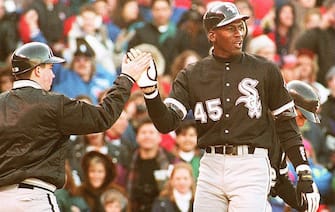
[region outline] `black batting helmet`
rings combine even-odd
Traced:
[[[65,62],[66,61],[62,58],[54,56],[52,51],[49,47],[49,46],[43,43],[37,42],[32,42],[23,45],[14,51],[11,61],[12,65],[12,71],[13,75],[18,75],[26,72],[31,70],[40,64],[61,63]]]
[[[308,84],[302,81],[297,80],[293,80],[288,83],[287,84],[287,88],[294,101],[295,105],[309,121],[316,123],[320,123],[320,121],[317,114],[317,111],[320,105],[319,98],[317,94],[313,88]]]
[[[238,9],[235,5],[235,4],[228,2],[219,2],[217,3],[207,10],[203,17],[203,24],[206,31],[207,32],[215,28],[221,27],[240,19],[245,20],[249,18],[249,16],[245,15],[241,15]]]

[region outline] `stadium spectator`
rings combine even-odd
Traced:
[[[98,98],[100,93],[105,91],[106,89],[110,87],[115,79],[116,75],[112,74],[108,71],[100,64],[96,63],[95,54],[92,47],[83,39],[78,38],[76,43],[78,44],[76,52],[74,52],[74,56],[69,68],[62,66],[55,67],[54,72],[56,76],[55,80],[53,82],[53,86],[52,90],[57,92],[62,93],[72,98],[75,98],[80,95],[85,95],[89,96],[92,100],[93,104],[98,104]]]
[[[197,149],[197,131],[194,120],[186,120],[181,123],[181,125],[175,130],[176,136],[176,156],[182,160],[183,161],[190,164],[192,166],[192,170],[194,178],[197,179],[199,172],[200,161],[202,154],[202,153],[198,147]]]
[[[192,50],[185,50],[176,57],[173,62],[171,66],[171,80],[174,80],[177,74],[182,70],[188,65],[197,61],[200,60],[201,56],[199,54]]]
[[[187,48],[188,38],[185,34],[178,30],[176,25],[170,20],[172,13],[172,3],[168,0],[152,0],[151,8],[152,12],[153,18],[151,22],[147,22],[144,26],[136,30],[136,33],[132,40],[130,40],[128,48],[131,48],[140,44],[145,43],[151,44],[155,46],[160,50],[163,55],[166,62],[166,66],[164,74],[170,74],[170,65],[175,57],[181,52]]]
[[[104,68],[113,74],[117,73],[116,72],[116,68],[114,60],[119,61],[118,57],[122,56],[117,54],[114,51],[114,44],[108,36],[106,25],[102,23],[102,18],[96,11],[92,4],[88,4],[81,7],[80,13],[76,16],[74,21],[67,35],[68,47],[63,53],[64,57],[71,62],[72,53],[76,51],[77,43],[76,44],[77,38],[84,38],[89,45],[93,47],[93,49],[97,63],[102,64]]]
[[[327,155],[326,159],[327,163],[331,162],[331,155],[335,154],[335,66],[333,66],[328,72],[326,76],[326,80],[330,93],[326,102],[322,104],[321,117],[321,123],[324,129],[326,136],[326,145],[327,149],[325,153],[325,155]],[[335,171],[335,163],[331,165],[329,165],[330,169],[334,169]]]
[[[335,63],[334,57],[335,53],[335,48],[332,47],[335,46],[335,1],[335,0],[325,0],[324,4],[327,11],[323,14],[322,19],[321,27],[308,30],[303,33],[298,39],[296,44],[296,48],[298,51],[303,49],[311,51],[318,57],[318,64],[319,70],[317,74],[317,78],[316,80],[325,86],[327,86],[326,78],[325,77],[328,71]]]
[[[170,211],[170,212],[174,211],[187,212],[193,211],[193,207],[195,188],[195,180],[192,171],[192,167],[188,164],[184,162],[180,162],[175,164],[172,170],[168,180],[164,189],[160,193],[159,197],[155,201],[153,205],[152,212],[165,212]]]
[[[198,10],[194,9],[190,9],[183,13],[182,17],[178,23],[177,27],[188,35],[189,43],[187,48],[188,50],[192,50],[194,51],[202,57],[203,57],[207,56],[211,45],[208,41],[207,36],[204,30],[203,29],[202,18],[203,14],[201,14]]]
[[[266,34],[274,41],[276,45],[277,53],[279,56],[279,66],[283,66],[285,62],[285,57],[291,54],[294,54],[296,40],[299,35],[299,29],[296,22],[296,13],[293,4],[289,2],[286,2],[275,8],[275,15],[274,24],[275,24],[273,29],[270,30],[270,32]],[[265,33],[269,29],[265,29]]]
[[[48,44],[53,50],[56,55],[61,55],[64,45],[65,39],[63,35],[64,21],[70,16],[70,12],[66,6],[62,1],[48,0],[34,0],[28,7],[25,14],[20,20],[20,26],[19,28],[22,41],[26,43],[33,41],[42,41],[40,40],[36,40],[36,36],[40,33],[42,34],[45,40],[44,43]]]
[[[132,211],[151,211],[152,205],[155,199],[158,195],[167,179],[167,175],[169,166],[170,165],[176,162],[176,158],[171,154],[163,150],[159,145],[161,141],[161,135],[155,127],[150,118],[146,117],[138,124],[136,138],[139,146],[133,155],[133,158],[131,162],[128,180],[127,190],[131,203]]]
[[[101,202],[101,195],[106,191],[110,189],[115,189],[119,191],[124,194],[125,194],[122,188],[117,185],[113,183],[116,175],[116,170],[114,164],[109,156],[96,151],[90,151],[84,155],[81,163],[84,176],[84,181],[79,187],[77,192],[77,196],[84,198],[84,199],[89,207],[90,211],[103,211],[104,207]]]
[[[278,62],[278,56],[276,53],[276,46],[274,42],[266,35],[260,35],[251,39],[247,46],[246,51],[252,54],[257,54],[255,55],[261,56],[268,59],[269,60],[276,63]]]
[[[9,91],[13,86],[14,78],[12,74],[11,70],[7,70],[9,69],[5,70],[1,72],[0,73],[0,93],[7,91]]]
[[[130,211],[128,205],[128,201],[126,197],[120,192],[118,190],[112,189],[108,189],[110,190],[106,190],[101,196],[101,201],[104,208],[104,212],[125,212]]]
[[[320,103],[323,104],[327,99],[329,94],[329,90],[324,86],[320,83],[316,81],[316,80],[318,69],[316,61],[316,55],[311,51],[305,50],[301,50],[297,51],[297,64],[296,68],[300,73],[300,80],[307,82],[309,84],[314,87],[320,99]]]
[[[304,15],[303,24],[303,30],[307,30],[319,27],[321,26],[322,18],[322,16],[319,8],[314,8],[310,10]]]
[[[15,49],[17,46],[19,42],[19,38],[17,28],[18,27],[14,27],[17,25],[17,16],[13,13],[9,13],[6,9],[5,4],[5,0],[0,0],[0,50],[1,48],[0,55],[0,73],[4,70],[8,69],[10,66],[10,58],[11,54]]]
[[[117,43],[118,47],[116,48],[121,51],[122,50],[126,50],[127,48],[127,42],[131,39],[134,34],[134,30],[137,28],[141,27],[144,25],[144,21],[139,11],[139,6],[137,1],[135,0],[126,0],[120,2],[113,15],[113,22],[112,27],[116,29],[112,30],[118,33],[110,35],[112,40]]]
[[[72,173],[72,169],[68,160],[65,161],[65,166],[66,182],[63,188],[61,189],[57,189],[55,192],[56,199],[59,207],[60,211],[64,212],[69,211],[73,212],[78,211],[86,212],[90,210],[87,204],[83,198],[81,197],[76,196],[76,192],[78,188],[73,177]]]

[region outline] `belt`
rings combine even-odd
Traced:
[[[254,154],[256,148],[252,146],[244,145],[222,145],[218,146],[210,146],[205,148],[206,153],[211,153],[227,155],[237,155],[250,154]]]
[[[17,187],[18,188],[32,189],[32,190],[36,189],[40,189],[53,193],[55,192],[51,190],[43,187],[29,184],[25,183],[19,183]]]

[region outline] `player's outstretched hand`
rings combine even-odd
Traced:
[[[134,49],[130,49],[130,52],[127,53],[127,56],[124,56],[121,67],[121,73],[131,78],[135,81],[138,81],[142,73],[148,69],[150,65],[150,61],[152,60],[152,57],[150,53],[144,52]]]
[[[298,181],[296,190],[297,192],[298,204],[301,206],[305,204],[306,206],[306,211],[309,212],[316,212],[319,206],[320,196],[316,185],[313,181],[310,168],[306,165],[300,165],[300,168],[299,165],[296,169],[298,174]]]
[[[153,59],[150,61],[150,65],[148,69],[142,73],[140,77],[137,81],[138,86],[143,89],[145,89],[151,87],[157,87],[157,71],[155,63]],[[137,49],[132,49],[127,53],[128,61],[133,61],[140,53],[141,55],[141,51]]]
[[[138,86],[143,89],[143,88],[154,87],[152,86],[157,87],[157,72],[155,63],[153,59],[150,61],[150,65],[148,69],[141,74],[141,76],[137,82]]]

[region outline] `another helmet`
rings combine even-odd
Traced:
[[[295,105],[309,121],[316,123],[320,123],[320,121],[317,114],[317,111],[320,105],[319,98],[317,94],[313,88],[308,84],[302,81],[297,80],[293,80],[288,83],[287,84],[287,88],[294,101]]]
[[[12,67],[12,72],[14,75],[18,75],[26,72],[31,70],[37,66],[41,64],[54,63],[62,63],[66,61],[62,58],[54,56],[52,51],[46,44],[38,42],[32,42],[23,45],[17,49],[15,51],[12,56],[12,61],[11,59]]]
[[[240,19],[245,20],[249,18],[249,16],[245,15],[241,15],[235,4],[228,2],[219,2],[217,3],[207,10],[203,17],[203,24],[206,31],[207,32],[215,28],[224,26],[235,21]]]

